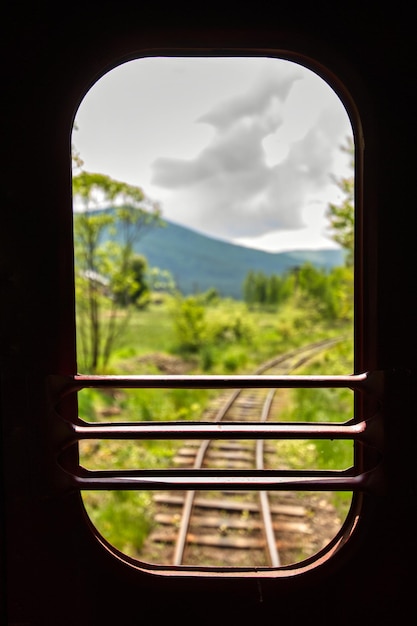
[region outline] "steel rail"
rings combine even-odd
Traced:
[[[283,366],[290,373],[315,355],[340,340],[327,340],[297,349],[266,362],[252,375],[230,376],[87,376],[81,375],[61,377],[51,376],[49,380],[50,399],[56,404],[68,394],[86,388],[167,388],[195,388],[230,389],[234,391],[218,411],[212,422],[192,422],[86,423],[80,419],[75,423],[62,419],[62,437],[58,462],[64,473],[62,485],[66,488],[84,490],[144,489],[151,490],[185,490],[186,494],[174,557],[174,565],[180,565],[182,561],[196,490],[223,490],[259,491],[266,537],[271,545],[270,558],[271,564],[278,567],[279,559],[271,523],[268,530],[269,519],[267,491],[307,490],[348,491],[365,491],[374,489],[380,479],[378,466],[366,472],[354,474],[355,468],[341,471],[323,470],[296,471],[263,469],[262,448],[265,439],[350,439],[376,446],[375,442],[379,440],[379,421],[377,417],[356,423],[353,419],[343,423],[286,423],[268,422],[261,417],[260,423],[235,422],[221,423],[243,389],[269,389],[270,401],[278,388],[348,388],[361,392],[371,389],[374,393],[381,391],[384,383],[384,372],[376,372],[337,376],[266,375],[267,370]],[[64,451],[78,441],[94,439],[132,440],[175,439],[202,439],[192,470],[109,470],[93,471],[80,467],[66,467]],[[257,439],[257,470],[215,470],[201,469],[211,440],[232,439]],[[290,359],[296,360],[288,366]]]
[[[219,409],[214,419],[215,427],[210,429],[210,438],[203,441],[200,445],[193,467],[194,471],[201,468],[210,443],[214,439],[212,431],[216,433],[215,437],[219,438],[220,433],[224,436],[231,425],[219,424],[225,417],[242,391],[242,388],[238,388],[230,395],[228,399]],[[194,489],[186,492],[174,553],[173,564],[177,566],[182,564],[196,491]],[[261,514],[263,521],[268,553],[271,565],[279,568],[280,562],[272,522],[268,497],[266,489],[260,489],[259,493]],[[294,370],[307,358],[304,354],[317,353],[332,344],[337,340],[318,342],[303,349],[299,349],[273,359],[262,365],[256,370],[256,375],[282,364],[295,356],[304,355],[288,371]],[[237,428],[231,430],[235,439],[242,438],[247,438],[250,433],[252,438],[257,438],[257,453],[256,457],[257,469],[264,477],[263,462],[263,442],[266,437],[259,439],[259,432],[252,436],[254,424],[245,428],[243,424],[238,424],[244,431],[239,433]],[[278,377],[274,377],[275,385],[270,391],[263,405],[260,422],[264,425],[269,415],[273,398],[276,392]],[[227,485],[218,484],[217,488],[227,488]],[[246,488],[248,483],[245,479],[244,484]],[[238,377],[242,381],[247,377]],[[232,486],[237,486],[235,481]],[[258,483],[255,488],[260,488]],[[233,377],[235,382],[237,377]]]
[[[274,529],[272,520],[270,504],[267,491],[261,490],[259,494],[261,511],[263,522],[267,546],[270,563],[272,567],[280,567],[281,563],[277,547]],[[264,403],[261,418],[261,422],[266,422],[270,414],[272,404],[276,391],[275,389],[270,390]],[[256,466],[258,470],[264,470],[264,439],[258,439],[256,442]]]

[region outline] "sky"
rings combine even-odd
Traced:
[[[325,81],[310,70],[290,61],[272,58],[180,58],[154,57],[129,61],[100,78],[86,94],[78,109],[72,142],[84,163],[83,170],[105,174],[113,178],[142,188],[147,197],[159,204],[163,218],[219,239],[272,252],[301,249],[337,248],[330,236],[325,212],[330,202],[339,203],[344,197],[334,180],[351,175],[348,156],[341,148],[352,135],[351,123],[341,100]]]

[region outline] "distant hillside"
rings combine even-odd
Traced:
[[[146,233],[136,246],[136,251],[147,258],[149,266],[169,270],[173,276],[179,289],[186,295],[198,292],[204,292],[213,287],[223,296],[228,296],[238,299],[242,299],[242,286],[247,273],[252,270],[262,272],[267,275],[283,273],[290,269],[308,262],[317,267],[329,269],[344,264],[344,254],[342,250],[305,250],[276,253],[269,253],[229,243],[206,236],[192,230],[165,220],[166,226],[162,228],[156,228]]]
[[[202,292],[215,287],[221,296],[242,299],[242,286],[247,273],[252,270],[262,272],[267,275],[280,274],[307,262],[321,268],[330,269],[335,266],[343,265],[345,253],[341,250],[328,249],[318,250],[304,250],[275,253],[265,252],[233,244],[207,236],[164,219],[166,226],[152,229],[144,234],[135,247],[135,251],[147,258],[149,266],[169,270],[173,276],[178,287],[184,295]]]

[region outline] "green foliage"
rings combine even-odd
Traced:
[[[152,512],[152,496],[151,492],[101,491],[92,491],[84,494],[84,502],[91,520],[102,535],[113,545],[126,554],[137,555],[146,537],[151,529],[153,521]]]
[[[182,298],[178,296],[172,303],[173,329],[176,339],[175,348],[178,353],[183,355],[192,354],[198,356],[200,362],[200,366],[203,371],[212,371],[213,367],[222,367],[224,371],[234,371],[248,361],[246,346],[250,346],[255,336],[255,327],[246,314],[246,309],[240,302],[220,300],[216,292],[212,290],[204,294]],[[230,306],[225,306],[226,301]]]
[[[222,362],[222,368],[225,372],[230,374],[235,373],[244,369],[247,364],[248,360],[247,354],[245,350],[242,346],[236,345],[238,346],[231,346],[223,353]]]
[[[311,306],[312,298],[324,293],[318,276],[306,281],[311,284],[311,299],[307,298],[305,290],[298,287],[277,311],[267,307],[249,307],[241,302],[221,299],[214,293],[188,298],[173,297],[157,305],[152,303],[147,310],[133,312],[128,338],[128,345],[113,363],[115,374],[160,373],[165,357],[180,358],[184,370],[191,374],[206,371],[217,374],[253,372],[259,364],[276,355],[296,347],[322,338],[345,334],[348,339],[320,357],[308,369],[297,373],[350,373],[352,369],[352,323],[348,315],[332,320],[321,314],[318,307]],[[86,421],[124,421],[200,420],[209,405],[209,401],[219,393],[215,390],[182,389],[164,390],[152,389],[119,391],[111,393],[87,389],[79,393],[79,415]],[[83,498],[88,512],[99,531],[115,546],[131,556],[136,556],[153,523],[151,494],[138,494],[133,491],[118,497],[117,492],[84,493]],[[149,441],[137,442],[103,441],[97,442],[87,441],[80,444],[81,464],[92,469],[172,468],[174,455],[181,441]],[[281,419],[291,421],[340,421],[350,419],[353,409],[351,391],[336,389],[290,390]],[[300,467],[344,469],[352,463],[352,444],[342,441],[291,441],[278,443],[284,463],[289,467]],[[350,502],[350,494],[334,494],[342,516]],[[181,349],[180,337],[185,338],[187,349]],[[193,333],[186,327],[191,320]]]
[[[255,333],[255,329],[249,318],[244,315],[245,311],[239,307],[235,307],[231,306],[230,309],[225,309],[224,305],[221,307],[211,307],[207,322],[206,333],[207,341],[219,344],[226,344],[230,343],[242,345],[250,343]]]
[[[74,196],[82,205],[82,210],[74,215],[78,349],[88,372],[112,368],[119,374],[160,372],[157,358],[153,364],[145,358],[153,354],[181,356],[186,372],[237,373],[252,372],[265,360],[311,341],[346,333],[348,339],[301,373],[350,373],[352,369],[353,270],[353,178],[340,181],[347,198],[342,206],[329,209],[335,240],[348,250],[348,265],[327,271],[306,263],[280,275],[265,275],[261,272],[248,272],[243,285],[245,302],[222,299],[214,288],[198,296],[180,297],[170,271],[147,268],[146,259],[134,253],[134,242],[150,227],[161,224],[157,207],[148,201],[141,190],[101,175],[82,172],[74,180]],[[126,390],[110,393],[89,389],[78,394],[79,416],[86,421],[129,421],[200,420],[216,390]],[[83,499],[92,521],[107,540],[125,553],[136,556],[153,523],[152,496],[149,492],[84,492]],[[80,463],[90,469],[165,468],[171,466],[179,441],[121,441],[82,441],[80,445]],[[328,389],[291,390],[281,419],[292,421],[343,421],[349,419],[353,410],[352,394],[348,390]],[[342,441],[288,441],[277,443],[284,462],[288,467],[343,469],[352,465],[353,444]],[[343,512],[350,503],[350,494],[335,494]],[[115,205],[112,211],[98,210],[102,203]],[[151,292],[165,297],[151,302]],[[149,301],[149,309],[137,311]]]
[[[160,224],[159,208],[145,197],[141,189],[112,179],[107,176],[82,171],[73,178],[73,197],[78,210],[74,214],[74,233],[77,321],[77,336],[78,352],[83,362],[83,369],[92,373],[106,369],[116,342],[129,323],[129,304],[144,305],[148,289],[145,279],[146,263],[134,253],[134,243],[148,228]],[[115,205],[112,210],[99,210],[102,203]],[[123,305],[126,310],[123,315],[119,315],[118,306]],[[110,235],[103,244],[104,234]]]
[[[290,296],[294,287],[294,278],[292,274],[285,273],[282,275],[273,274],[268,276],[262,272],[256,272],[250,271],[245,278],[243,286],[244,301],[250,306],[257,305],[276,307],[286,301]]]
[[[328,207],[327,215],[329,219],[334,241],[340,244],[347,252],[346,262],[348,266],[353,266],[354,256],[354,175],[339,179],[337,183],[344,196],[343,201],[339,204],[330,203]],[[350,139],[347,144],[342,150],[350,155],[352,172],[354,167],[354,147],[353,143]]]
[[[172,309],[175,330],[178,343],[178,350],[181,352],[196,353],[202,347],[206,330],[205,307],[197,297],[191,296],[183,299],[179,297],[174,301],[175,303]]]
[[[175,281],[170,271],[165,269],[165,270],[156,267],[148,268],[146,280],[149,287],[150,291],[155,292],[161,292],[169,294],[174,294],[176,291],[176,286]]]
[[[297,301],[298,307],[304,314],[307,308],[314,310],[318,318],[325,318],[329,320],[351,319],[353,299],[353,271],[351,267],[336,267],[329,271],[314,266],[310,263],[306,263],[282,276],[267,276],[259,272],[248,272],[244,285],[245,303],[252,308],[256,306],[269,307],[275,310],[282,306],[292,298]]]
[[[140,309],[145,307],[148,303],[150,299],[150,287],[147,280],[147,261],[142,255],[132,254],[131,258],[126,261],[126,271],[118,273],[113,284],[113,295],[118,305],[125,308],[132,305]]]
[[[303,297],[310,298],[314,307],[321,317],[330,320],[335,320],[350,316],[353,309],[353,272],[351,268],[335,268],[328,272],[315,268],[309,264],[304,264],[298,271],[298,287]]]

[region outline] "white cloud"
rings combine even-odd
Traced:
[[[216,237],[271,247],[274,233],[277,247],[285,245],[293,235],[301,235],[308,229],[312,237],[323,242],[324,210],[334,190],[332,175],[339,175],[345,165],[341,158],[340,147],[351,132],[348,117],[336,95],[321,78],[293,63],[272,59],[147,59],[125,64],[100,81],[85,110],[81,105],[78,123],[81,142],[75,141],[88,170],[99,171],[143,187],[153,200],[160,201],[164,217]],[[98,143],[100,149],[92,150],[93,139]]]
[[[278,229],[295,230],[304,227],[303,217],[309,197],[315,193],[319,195],[330,183],[336,157],[346,129],[342,119],[344,111],[323,110],[313,126],[300,139],[281,141],[286,157],[275,164],[269,163],[264,141],[278,133],[285,121],[282,110],[295,82],[302,80],[298,70],[291,75],[275,75],[257,83],[245,93],[222,102],[200,117],[199,121],[210,124],[214,130],[211,140],[193,159],[159,158],[153,163],[153,185],[175,191],[175,204],[179,207],[178,220],[183,221],[186,210],[190,226],[222,238],[260,237]]]

